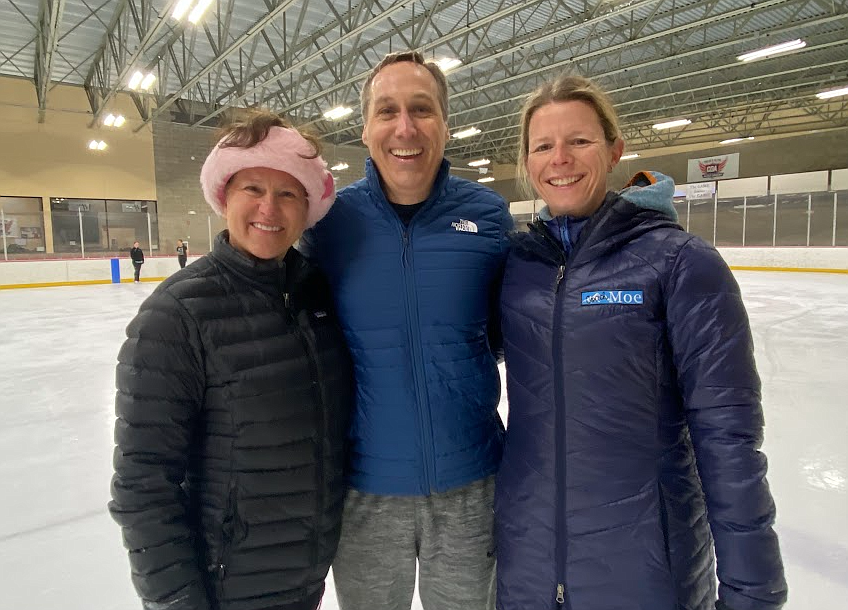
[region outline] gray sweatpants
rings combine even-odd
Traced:
[[[495,565],[493,531],[494,476],[457,489],[425,497],[411,496],[380,496],[349,490],[346,497],[340,544],[332,567],[340,610],[409,610],[412,604],[417,560],[419,571],[419,595],[425,610],[493,610],[495,599]]]

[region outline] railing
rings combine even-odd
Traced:
[[[829,191],[824,192],[721,198],[695,199],[675,198],[674,205],[678,213],[680,226],[717,247],[780,247],[784,246],[819,247],[848,246],[848,191]],[[535,218],[544,203],[537,199],[533,202],[517,202],[511,206],[519,213],[513,213],[517,228],[522,229]]]
[[[106,216],[103,212],[69,211],[54,211],[51,215],[51,240],[47,239],[41,214],[25,213],[7,213],[0,207],[0,232],[3,260],[95,259],[100,258],[126,257],[134,242],[138,241],[146,256],[176,256],[177,238],[189,244],[189,254],[193,256],[205,254],[210,250],[214,236],[226,226],[223,220],[212,214],[137,213]]]

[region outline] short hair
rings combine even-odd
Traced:
[[[287,120],[278,114],[265,110],[253,108],[247,109],[234,109],[221,126],[218,135],[221,148],[231,147],[250,148],[264,140],[272,127],[281,127],[295,130],[314,147],[314,154],[305,158],[313,159],[321,155],[321,140],[315,135],[296,128]]]
[[[365,82],[360,94],[360,105],[364,123],[367,121],[371,98],[370,86],[374,79],[381,70],[387,66],[402,62],[408,62],[423,66],[434,78],[437,85],[439,103],[445,123],[448,119],[448,95],[447,82],[444,74],[435,62],[427,60],[418,51],[406,51],[387,54],[372,70]]]
[[[527,193],[534,193],[527,174],[526,165],[529,148],[529,124],[536,111],[550,103],[573,101],[582,101],[592,106],[598,116],[607,143],[612,146],[621,136],[617,115],[612,102],[607,93],[591,79],[582,76],[570,74],[564,74],[546,82],[533,91],[524,102],[520,115],[520,139],[517,169],[519,183]]]

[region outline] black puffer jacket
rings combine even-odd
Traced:
[[[315,609],[322,594],[324,580],[337,548],[343,500],[344,441],[352,396],[352,372],[348,353],[336,323],[326,282],[293,248],[282,263],[250,260],[229,246],[226,230],[218,236],[213,252],[164,281],[144,303],[127,330],[128,338],[120,351],[117,372],[115,472],[109,509],[122,528],[125,546],[129,549],[133,581],[146,609],[199,610]]]

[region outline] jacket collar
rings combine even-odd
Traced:
[[[679,227],[676,223],[677,215],[673,205],[674,184],[671,178],[657,172],[640,172],[633,177],[624,190],[618,193],[612,191],[608,192],[601,206],[580,228],[578,237],[570,241],[572,248],[563,245],[562,241],[553,238],[547,228],[545,219],[553,220],[547,205],[540,211],[538,219],[530,225],[530,233],[516,233],[511,236],[512,243],[517,249],[530,251],[556,264],[565,264],[566,260],[577,257],[581,260],[589,260],[615,247],[659,226]],[[568,228],[569,217],[563,216],[556,219],[562,219]]]
[[[431,202],[439,198],[445,190],[449,176],[450,163],[447,159],[443,158],[436,176],[434,183],[428,196],[424,202],[424,208]],[[365,165],[366,180],[371,191],[387,204],[389,203],[383,188],[379,172],[371,157],[367,157]]]
[[[294,247],[290,248],[283,259],[267,260],[259,259],[236,250],[229,242],[229,231],[225,229],[216,236],[211,256],[228,269],[245,280],[249,283],[266,291],[270,291],[276,294],[291,291],[291,287],[295,282],[299,282],[309,271],[309,266],[306,260]]]

